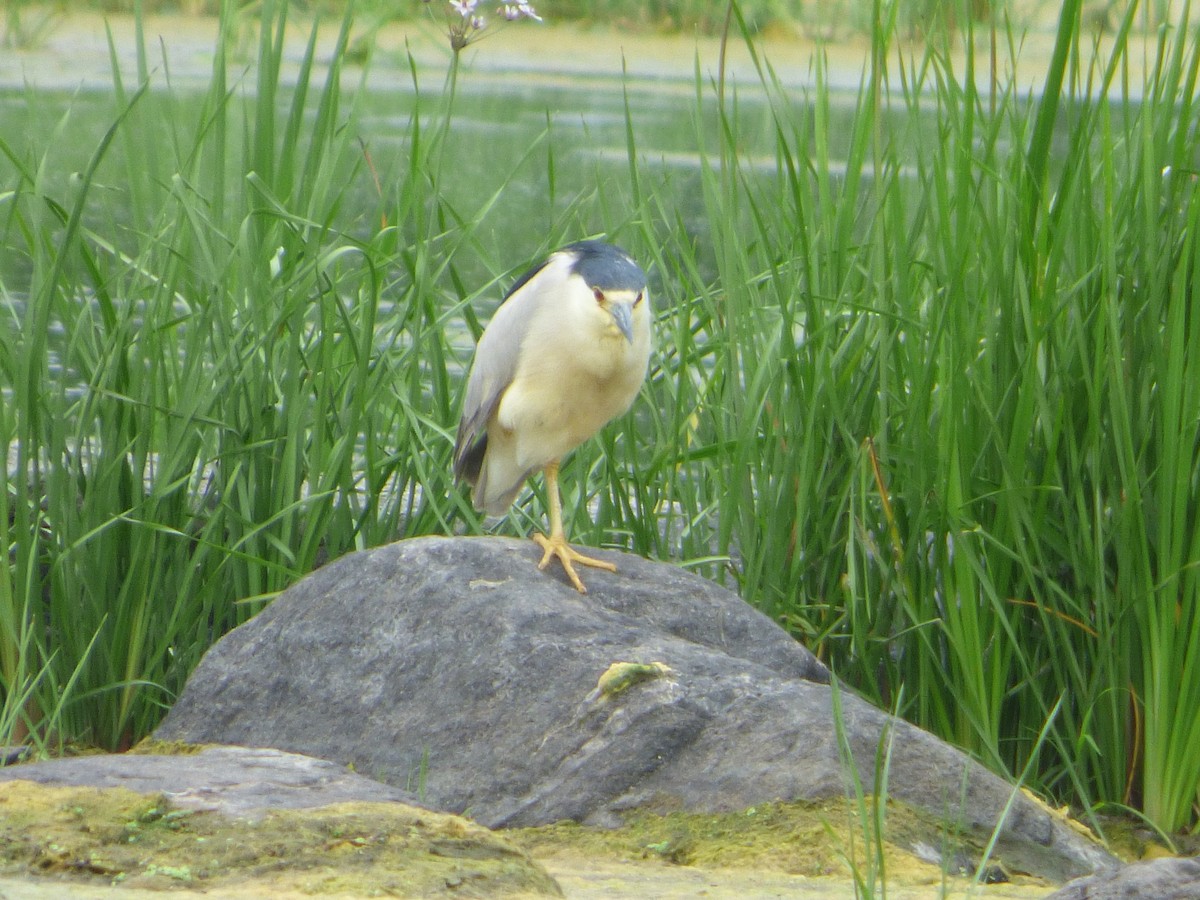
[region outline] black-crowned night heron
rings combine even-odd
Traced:
[[[550,535],[534,535],[544,552],[538,568],[544,570],[552,558],[558,558],[578,592],[587,593],[573,563],[615,571],[614,564],[580,554],[569,545],[563,527],[558,475],[561,458],[630,407],[646,375],[651,345],[649,303],[644,272],[626,252],[611,244],[592,240],[567,245],[518,280],[502,302],[479,340],[470,372],[454,456],[455,478],[472,483],[474,506],[494,515],[502,515],[516,498],[527,478],[541,468],[549,501]]]

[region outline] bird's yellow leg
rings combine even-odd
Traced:
[[[557,557],[576,589],[581,593],[588,592],[574,569],[574,563],[614,572],[618,569],[612,563],[586,556],[573,549],[568,543],[563,529],[561,500],[558,483],[559,464],[556,460],[544,468],[545,487],[549,500],[550,536],[535,534],[533,538],[545,551],[538,567],[540,571],[548,567],[551,557]]]

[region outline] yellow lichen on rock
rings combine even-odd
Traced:
[[[433,896],[460,892],[464,885],[490,896],[561,895],[556,883],[522,848],[466,819],[396,803],[342,803],[316,809],[271,811],[256,821],[233,819],[214,812],[175,809],[164,795],[148,796],[121,789],[46,786],[22,781],[0,783],[0,875],[45,875],[135,887],[189,886],[210,889],[262,884],[264,890],[293,890],[307,893],[400,896]]]
[[[599,677],[594,695],[608,698],[616,696],[636,684],[671,674],[672,670],[665,663],[655,662],[645,664],[630,662],[615,662]]]
[[[873,872],[889,884],[888,896],[910,896],[909,890],[925,897],[930,885],[948,889],[950,897],[974,887],[971,872],[958,872],[953,858],[931,860],[913,850],[924,845],[953,855],[954,849],[928,817],[898,801],[888,800],[884,837],[877,842],[874,836],[873,798],[866,799],[869,822],[861,821],[861,808],[844,799],[763,803],[744,810],[711,814],[671,812],[662,814],[640,811],[628,814],[622,827],[613,830],[566,823],[517,830],[512,837],[561,877],[561,870],[574,859],[588,859],[600,870],[605,862],[629,866],[663,864],[719,873],[727,880],[738,881],[734,873],[753,873],[777,886],[791,883],[791,891],[805,879],[819,879],[831,885],[846,885]],[[1016,876],[1003,892],[1004,897],[1043,897],[1054,889],[1039,879]],[[965,845],[958,849],[973,859],[979,848]],[[839,896],[836,886],[830,888],[829,896]]]

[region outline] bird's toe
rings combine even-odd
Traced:
[[[587,593],[587,590],[574,567],[575,563],[616,573],[617,567],[613,563],[584,555],[572,548],[563,536],[535,534],[534,541],[543,548],[543,556],[538,566],[539,570],[545,570],[553,557],[557,558],[560,562],[575,588],[581,593]]]

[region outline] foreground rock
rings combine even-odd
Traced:
[[[608,824],[633,808],[723,811],[771,801],[839,796],[848,790],[827,672],[811,654],[735,595],[674,567],[614,553],[620,573],[589,572],[589,594],[581,597],[556,573],[537,572],[535,546],[517,540],[424,538],[343,557],[288,590],[255,619],[227,635],[208,653],[157,734],[160,739],[273,747],[332,760],[395,786],[423,785],[423,799],[438,809],[467,813],[486,826],[537,825],[563,819]],[[872,792],[877,750],[890,747],[889,793],[946,818],[959,832],[989,832],[1002,820],[1000,852],[1008,866],[1060,881],[1112,863],[1109,856],[1070,826],[946,744],[842,691],[842,733],[865,789]]]
[[[141,794],[163,794],[175,808],[220,813],[254,821],[270,810],[315,808],[344,802],[394,802],[423,807],[412,792],[376,782],[328,761],[272,749],[218,746],[170,754],[135,753],[64,758],[0,768],[0,782],[19,780],[48,785],[102,788],[118,788]]]
[[[888,803],[886,837],[881,845],[865,848],[855,800],[834,799],[817,803],[770,803],[727,814],[633,814],[623,829],[591,829],[568,823],[495,835],[457,817],[430,813],[398,800],[406,794],[319,760],[272,750],[152,745],[129,754],[67,758],[0,769],[0,896],[8,900],[151,900],[168,887],[173,898],[302,900],[307,897],[429,896],[526,897],[557,895],[556,884],[571,900],[608,900],[613,897],[706,898],[713,900],[756,900],[784,896],[798,900],[838,900],[855,894],[854,877],[887,874],[886,896],[901,900],[972,894],[1006,900],[1043,898],[1054,889],[1029,878],[980,891],[952,865],[908,851],[922,834],[926,848],[943,845],[924,817],[894,801]]]
[[[1155,860],[1133,863],[1117,870],[1077,879],[1050,896],[1049,900],[1142,900],[1147,897],[1156,900],[1195,900],[1200,897],[1200,860],[1193,858],[1164,858]]]
[[[199,753],[174,756],[123,755],[62,759],[0,769],[0,875],[5,877],[0,896],[82,897],[87,885],[119,885],[124,889],[191,889],[221,897],[384,896],[562,896],[556,881],[522,849],[471,821],[402,803],[407,795],[323,761],[270,751],[214,747]]]

